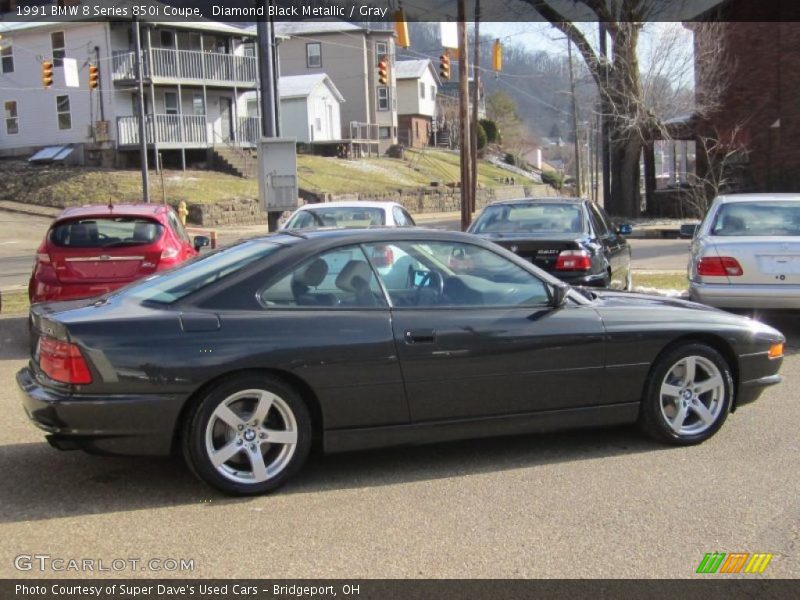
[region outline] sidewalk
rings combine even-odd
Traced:
[[[0,210],[35,216],[55,218],[63,209],[11,201],[0,201]]]

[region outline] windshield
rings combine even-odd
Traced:
[[[297,211],[286,224],[285,229],[304,229],[326,227],[359,228],[386,225],[384,209],[378,208],[352,207],[322,207]]]
[[[567,203],[559,204],[550,202],[544,203],[511,204],[490,206],[486,208],[471,228],[470,233],[530,233],[534,234],[571,233],[580,233],[584,231],[584,222],[581,208],[578,204]]]
[[[770,201],[766,202],[738,202],[721,205],[717,213],[711,229],[711,234],[717,236],[800,236],[800,202],[784,201]]]
[[[164,228],[160,223],[146,218],[136,217],[91,217],[60,222],[53,227],[50,233],[50,240],[55,246],[65,248],[103,248],[127,245],[144,245],[153,243],[161,238]]]
[[[259,240],[245,242],[208,255],[187,263],[180,267],[149,278],[125,288],[124,295],[137,300],[170,304],[202,288],[243,269],[250,264],[271,254],[282,246],[272,243]]]

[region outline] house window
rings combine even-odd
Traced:
[[[205,116],[206,113],[204,100],[202,94],[193,94],[193,114],[196,116]]]
[[[321,55],[321,43],[306,43],[307,65],[308,68],[318,68],[322,66]]]
[[[160,42],[162,48],[174,48],[174,32],[167,30],[160,30]]]
[[[0,72],[5,73],[14,73],[13,47],[9,45],[3,47],[0,51],[0,63],[1,61]]]
[[[177,93],[173,92],[165,92],[164,95],[165,113],[168,115],[176,115],[179,113],[178,108],[178,102]]]
[[[380,111],[384,111],[389,110],[389,91],[388,87],[384,86],[379,86],[377,89],[377,109]]]
[[[436,98],[436,90],[435,86],[431,85],[430,88],[430,99],[433,100]]]
[[[63,60],[65,57],[65,40],[64,31],[56,32],[51,33],[51,43],[53,64],[55,68],[63,66]]]
[[[375,50],[376,58],[375,56],[376,67],[382,57],[387,56],[388,58],[388,45],[384,42],[375,42]]]
[[[379,126],[379,138],[382,139],[389,139],[391,136],[391,127],[385,127],[381,126],[380,128]]]
[[[72,128],[71,118],[70,101],[69,95],[61,95],[56,96],[57,118],[59,130],[67,130]]]
[[[315,117],[315,125],[316,131],[320,132],[321,130],[321,118],[317,117],[316,119]]]
[[[425,95],[426,90],[426,86],[423,82],[419,82],[419,91],[420,97],[421,99],[425,99],[426,93]]]
[[[7,135],[14,135],[19,133],[19,128],[17,106],[17,101],[6,101],[4,105],[5,126]]]

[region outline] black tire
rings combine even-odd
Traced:
[[[192,410],[184,424],[182,435],[182,450],[187,463],[196,476],[222,492],[233,495],[254,495],[266,493],[279,487],[303,466],[310,451],[312,439],[312,422],[307,406],[296,390],[278,378],[253,374],[223,380],[206,393]],[[266,464],[272,455],[282,457],[279,470],[264,480],[243,481],[247,474],[248,465],[254,479],[256,470],[253,462],[259,453],[262,457],[261,461]],[[229,460],[218,467],[213,465],[207,444],[207,432],[213,440],[215,435],[225,437],[219,444],[237,451]],[[247,392],[252,390],[263,391],[273,396],[267,415],[262,421],[264,427],[254,425],[255,421],[249,422],[258,403],[257,396]],[[231,402],[231,410],[237,415],[250,415],[243,419],[244,430],[229,425],[214,413],[224,402]],[[260,434],[267,437],[267,430],[287,434],[296,428],[296,443],[271,443],[259,439]],[[252,431],[256,438],[244,437]],[[233,448],[234,443],[240,444],[239,449]],[[209,430],[209,422],[214,421]]]
[[[713,436],[723,425],[730,410],[734,389],[730,366],[722,355],[712,347],[699,343],[685,343],[667,350],[655,363],[648,378],[640,410],[639,427],[649,436],[664,443],[681,446],[698,444]],[[718,373],[722,383],[712,391],[697,395],[690,392],[691,398],[666,394],[662,398],[662,384],[668,385],[676,372],[680,372],[680,365],[687,359],[691,361],[692,357],[701,374],[709,375],[708,379],[689,385],[680,384],[681,394],[687,389],[695,389],[705,383],[710,383]],[[683,413],[689,424],[676,431],[668,420],[668,411],[674,412],[675,423],[680,419],[680,402],[685,402],[688,407]],[[709,420],[702,418],[698,409],[703,407],[709,412],[703,412]],[[693,423],[696,430],[690,431]],[[713,374],[714,366],[717,370],[717,374]]]

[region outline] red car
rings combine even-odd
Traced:
[[[106,206],[87,206],[65,209],[54,221],[37,251],[36,261],[29,284],[29,298],[32,303],[93,297],[113,290],[152,273],[175,266],[197,255],[201,247],[209,245],[209,238],[201,235],[191,239],[173,210],[168,206],[153,204],[110,204]]]

